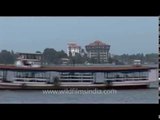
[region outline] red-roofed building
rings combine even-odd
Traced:
[[[107,45],[107,44],[100,41],[101,40],[97,40],[92,43],[90,43],[90,44],[85,46],[87,53],[88,57],[91,58],[95,58],[93,59],[97,60],[98,63],[106,63],[108,60],[108,56],[109,58],[108,54],[109,56],[110,45]]]

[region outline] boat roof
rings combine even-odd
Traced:
[[[106,66],[59,66],[43,67],[19,67],[12,65],[0,65],[0,70],[4,70],[19,71],[47,71],[45,72],[50,71],[67,71],[65,72],[70,71],[83,71],[81,72],[86,71],[84,72],[89,71],[130,71],[145,70],[149,70],[150,68],[151,67],[143,66],[126,66],[122,67],[121,65],[121,67],[117,66],[112,67]]]
[[[42,53],[26,53],[20,52],[16,52],[16,54],[21,55],[42,55]]]

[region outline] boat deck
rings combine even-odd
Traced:
[[[53,89],[74,89],[72,88],[77,89],[105,89],[116,88],[114,89],[121,88],[125,89],[134,88],[132,89],[139,88],[147,88],[151,82],[155,82],[153,81],[137,81],[139,82],[133,81],[127,81],[123,82],[114,82],[107,84],[102,83],[96,84],[94,84],[90,82],[86,83],[85,81],[85,83],[81,82],[77,83],[73,82],[63,82],[57,85],[52,84],[40,83],[17,83],[19,82],[15,83],[8,83],[0,82],[0,89],[15,89],[19,90],[17,89],[23,90],[21,89],[36,90]]]
[[[116,71],[125,70],[123,71],[128,70],[126,71],[131,70],[146,70],[150,69],[150,67],[144,66],[129,66],[119,67],[115,66],[111,67],[107,66],[62,66],[42,67],[17,67],[13,65],[0,65],[0,70],[4,70],[19,71],[19,70],[26,71],[30,70],[31,71]]]

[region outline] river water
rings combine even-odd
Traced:
[[[58,104],[65,103],[65,104],[70,103],[77,103],[75,104],[84,103],[82,104],[89,103],[93,104],[96,103],[112,104],[121,103],[138,103],[142,104],[149,103],[153,103],[158,104],[159,94],[158,96],[158,78],[157,76],[158,74],[156,70],[151,70],[150,74],[149,75],[149,79],[156,79],[157,81],[151,85],[149,89],[144,89],[124,90],[109,90],[103,91],[99,90],[87,91],[76,90],[68,91],[43,91],[39,90],[35,91],[27,90],[0,90],[0,103],[3,104],[15,104],[13,103],[20,104],[28,103],[31,104],[50,104],[54,103]]]

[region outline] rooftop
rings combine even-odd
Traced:
[[[107,44],[102,42],[103,41],[97,40],[95,41],[92,43],[91,43],[88,45],[86,46],[110,46],[108,45]]]
[[[17,70],[24,71],[121,71],[136,70],[136,71],[139,70],[146,70],[150,69],[150,67],[144,66],[126,66],[122,67],[118,66],[113,67],[101,66],[62,66],[46,67],[41,67],[37,68],[31,67],[17,67],[13,65],[0,65],[0,70],[8,70],[19,71]]]
[[[42,53],[26,53],[18,52],[15,54],[22,55],[42,55]]]
[[[75,43],[68,43],[68,47],[75,48],[80,48],[80,46],[79,46]]]

